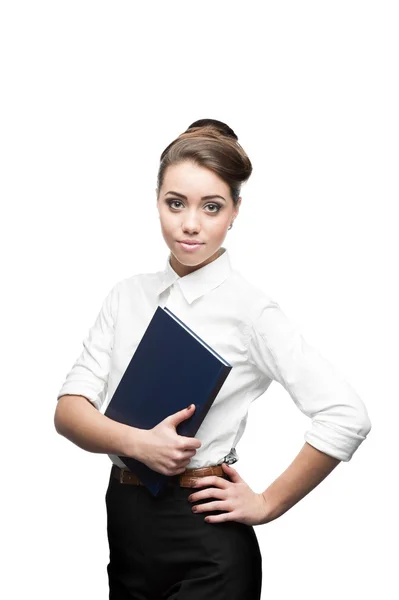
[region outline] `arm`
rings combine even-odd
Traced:
[[[58,433],[68,439],[81,448],[90,452],[120,455],[138,458],[140,442],[145,431],[140,429],[125,425],[110,419],[98,411],[88,399],[79,395],[62,395],[58,401],[54,418],[54,424]]]
[[[263,492],[265,514],[263,522],[273,520],[285,512],[319,484],[337,465],[341,461],[350,461],[354,453],[367,436],[371,428],[371,423],[365,405],[354,389],[341,375],[336,368],[305,340],[293,322],[286,316],[277,303],[268,298],[262,300],[258,305],[250,327],[248,350],[248,358],[265,378],[265,383],[269,380],[275,380],[285,388],[300,411],[311,419],[311,425],[304,434],[305,444],[290,466]]]
[[[54,423],[56,431],[83,449],[92,452],[137,457],[139,441],[143,435],[143,430],[131,427],[112,420],[99,411],[105,400],[108,384],[109,373],[111,369],[111,359],[119,302],[118,283],[112,288],[103,302],[99,313],[83,342],[83,350],[68,373],[57,396],[57,405],[54,418]]]
[[[265,384],[270,380],[275,380],[284,387],[299,410],[311,419],[311,424],[304,434],[305,442],[322,452],[339,460],[350,461],[354,453],[366,438],[371,428],[371,424],[365,404],[354,389],[342,376],[336,368],[311,345],[304,339],[294,322],[287,317],[276,302],[267,298],[260,301],[250,327],[248,343],[248,359],[255,367],[260,376],[264,377]]]
[[[341,461],[318,450],[306,442],[294,460],[286,470],[263,492],[263,496],[266,502],[266,514],[262,524],[269,522],[281,516],[319,484]]]

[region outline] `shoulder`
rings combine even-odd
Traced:
[[[115,283],[114,288],[117,292],[119,296],[130,296],[138,291],[149,291],[153,288],[156,289],[162,278],[162,271],[160,270],[155,272],[137,273],[121,279]]]
[[[250,325],[254,323],[266,308],[277,308],[280,306],[271,292],[265,290],[256,283],[243,276],[238,270],[232,269],[230,277],[234,292],[241,306],[245,307],[245,313]]]

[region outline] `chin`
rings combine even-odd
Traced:
[[[187,255],[186,253],[182,252],[175,252],[171,251],[171,252],[180,263],[188,266],[191,265],[195,265],[203,262],[209,257],[200,255],[200,251],[196,251],[195,255]]]
[[[205,252],[205,248],[201,248],[191,254],[189,252],[185,252],[182,248],[180,250],[177,243],[177,248],[169,249],[174,256],[182,265],[191,266],[195,266],[201,264],[212,256],[214,252],[210,253],[206,251]]]

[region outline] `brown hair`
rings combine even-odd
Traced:
[[[229,186],[234,205],[236,204],[240,195],[241,185],[248,180],[252,172],[252,165],[246,153],[238,142],[238,138],[234,131],[226,124],[220,121],[212,119],[201,119],[191,124],[185,132],[181,134],[165,148],[160,157],[160,165],[157,178],[157,187],[159,192],[162,185],[167,167],[180,163],[187,160],[211,170],[216,174]]]

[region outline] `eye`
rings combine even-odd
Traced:
[[[206,205],[207,207],[211,206],[216,208],[216,210],[212,210],[209,212],[214,213],[218,213],[220,210],[221,209],[221,205],[217,203],[210,203]],[[166,200],[166,203],[170,206],[168,207],[172,208],[172,204],[181,204],[183,203],[179,200]]]
[[[175,203],[181,204],[182,203],[178,200],[167,200],[166,202],[169,206],[170,208],[172,204]]]
[[[213,211],[210,212],[219,212],[219,211],[221,207],[219,204],[215,203],[212,203],[205,206],[212,206],[216,207],[217,210]]]

